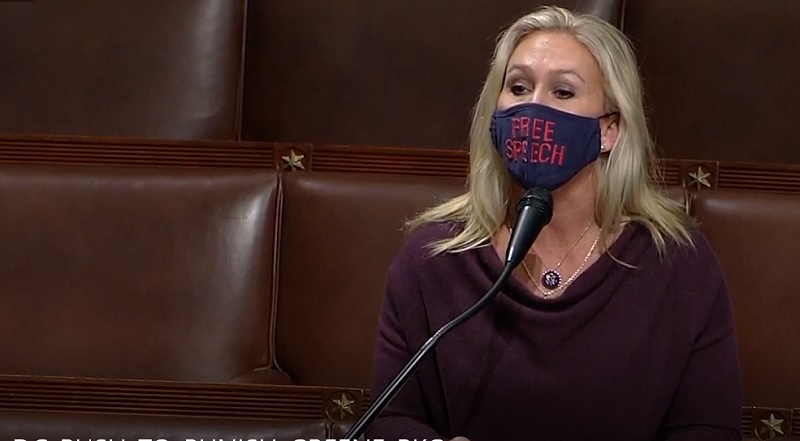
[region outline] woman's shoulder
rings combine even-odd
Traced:
[[[448,269],[456,265],[458,259],[449,253],[435,253],[435,246],[442,241],[452,238],[458,233],[460,226],[456,223],[443,221],[426,223],[418,226],[408,232],[403,243],[388,268],[388,284],[390,295],[401,295],[405,298],[427,280],[449,273]]]
[[[692,239],[693,249],[695,253],[693,257],[695,262],[700,270],[708,276],[716,276],[721,282],[725,282],[725,273],[715,248],[712,244],[708,237],[698,224],[690,228],[690,236]]]
[[[688,256],[691,264],[700,264],[705,266],[710,265],[717,266],[718,262],[716,254],[714,249],[705,233],[697,223],[686,227],[688,239],[687,243],[676,243],[673,239],[673,247],[678,251],[678,255]]]
[[[659,256],[659,262],[671,269],[663,275],[668,278],[676,277],[680,280],[691,281],[701,281],[717,286],[721,283],[725,284],[725,274],[716,252],[711,242],[699,224],[690,224],[685,227],[685,234],[679,237],[667,235],[665,231],[661,233],[664,240],[663,252],[654,254]],[[644,226],[639,225],[639,233],[643,240],[648,240],[653,248],[657,248],[655,239]],[[651,237],[644,239],[645,235]]]
[[[698,223],[689,223],[682,225],[682,228],[666,229],[659,226],[654,222],[645,222],[638,219],[627,224],[628,228],[632,229],[633,239],[642,243],[647,243],[655,249],[660,248],[663,256],[669,259],[685,260],[689,258],[696,263],[700,260],[705,261],[714,261],[716,257],[714,250],[704,231]],[[657,245],[661,242],[662,246]]]
[[[420,262],[435,257],[434,249],[437,244],[452,238],[456,236],[462,229],[462,224],[454,221],[438,221],[436,222],[429,222],[418,226],[409,231],[405,238],[402,246],[398,255],[398,260],[407,260],[407,263]]]

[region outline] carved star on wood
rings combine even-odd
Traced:
[[[709,178],[713,175],[701,166],[697,166],[696,171],[690,172],[689,171],[688,175],[691,179],[690,185],[696,185],[699,191],[701,185],[711,189],[711,184]]]
[[[767,434],[767,439],[772,439],[778,437],[777,435],[780,434],[782,438],[785,434],[782,427],[784,419],[776,418],[774,414],[770,412],[769,419],[765,419],[759,420],[765,425],[760,429],[759,434],[762,435]]]
[[[333,411],[339,411],[339,418],[344,420],[346,413],[354,416],[354,412],[352,406],[355,402],[354,400],[350,400],[346,395],[347,394],[342,393],[339,399],[332,399],[332,401],[336,406]]]
[[[305,167],[303,163],[304,155],[302,154],[297,154],[294,150],[290,150],[288,155],[281,156],[285,164],[283,169],[290,168],[294,170],[300,169],[305,170]]]

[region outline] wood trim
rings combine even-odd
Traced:
[[[698,191],[705,189],[741,189],[781,193],[800,193],[800,165],[790,164],[744,163],[729,163],[706,160],[676,159],[663,159],[660,164],[660,168],[665,176],[665,180],[668,185],[686,185]],[[698,167],[711,175],[706,178],[711,186],[698,185],[690,174],[698,175]]]
[[[271,167],[273,163],[273,150],[263,143],[228,141],[199,140],[195,141],[113,138],[66,136],[36,135],[0,135],[0,163],[22,163],[45,164],[122,166],[145,166],[210,167]]]
[[[469,165],[469,157],[467,151],[457,150],[443,150],[408,148],[373,147],[363,148],[355,148],[351,146],[331,145],[321,145],[314,148],[312,160],[315,170],[330,171],[337,171],[341,170],[388,174],[406,174],[457,177],[467,176]]]
[[[800,439],[800,409],[752,407],[743,407],[742,412],[742,440],[757,440],[778,438],[793,439]]]
[[[202,383],[165,381],[0,375],[0,411],[61,412],[155,416],[172,416],[240,419],[258,419],[266,421],[297,421],[323,419],[349,426],[370,406],[369,391],[364,389],[313,386],[267,385],[227,383]],[[781,427],[787,437],[797,438],[800,434],[800,409],[753,407],[742,407],[743,439],[763,439],[765,427],[764,420],[773,415],[782,420]],[[343,393],[352,402],[351,412],[336,412]]]
[[[44,377],[13,375],[0,375],[0,410],[27,411],[46,411],[127,414],[163,416],[184,416],[218,418],[243,418],[282,421],[328,419],[335,422],[355,420],[369,403],[366,391],[362,389],[325,387],[220,383],[205,383],[60,377]],[[343,392],[354,401],[351,405],[354,414],[333,412],[337,404],[332,400],[340,398]]]
[[[467,175],[469,164],[468,152],[461,150],[445,150],[413,148],[400,148],[373,146],[355,146],[324,144],[269,143],[268,146],[275,151],[276,165],[280,169],[296,171],[359,172],[393,175],[417,175],[451,177],[462,177]],[[296,162],[292,165],[292,159],[302,158],[302,167]]]
[[[466,177],[469,166],[469,154],[464,150],[342,145],[199,140],[169,140],[40,135],[0,134],[0,163],[20,163],[80,165],[127,166],[217,167],[274,168],[291,172],[316,171],[428,176]],[[770,192],[800,194],[800,164],[729,163],[699,159],[664,159],[657,164],[661,183],[672,186],[683,186],[695,191],[714,189],[745,189]]]

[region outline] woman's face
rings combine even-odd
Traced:
[[[518,44],[511,57],[507,66],[505,82],[497,106],[500,111],[517,104],[528,103],[538,103],[583,116],[597,117],[605,113],[604,104],[603,78],[598,64],[589,50],[568,33],[539,31],[527,36]]]

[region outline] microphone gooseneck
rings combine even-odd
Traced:
[[[517,215],[507,249],[505,266],[495,283],[481,299],[454,319],[444,325],[429,338],[405,366],[386,387],[344,436],[344,440],[356,440],[363,434],[365,430],[407,381],[418,366],[421,361],[435,346],[444,335],[473,316],[494,298],[504,285],[515,268],[519,265],[541,230],[552,219],[553,203],[550,193],[545,189],[537,187],[527,191],[519,201],[517,207]]]

